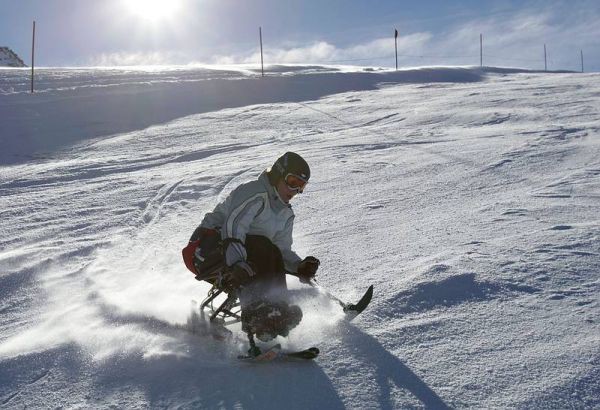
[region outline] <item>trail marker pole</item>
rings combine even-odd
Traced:
[[[480,67],[483,67],[483,48],[482,44],[483,42],[482,38],[482,34],[480,34]]]
[[[544,71],[547,71],[547,57],[546,44],[544,44]]]
[[[34,93],[34,72],[35,52],[35,32],[36,24],[34,20],[33,22],[32,42],[31,63],[31,93]]]
[[[261,61],[261,72],[263,78],[264,76],[264,71],[263,58],[263,54],[262,35],[262,30],[260,26],[259,29],[259,37],[260,43]]]
[[[396,28],[395,31],[395,64],[396,72],[398,69],[398,61],[397,46],[397,42],[398,32]]]
[[[584,51],[580,50],[581,60],[581,72],[583,73],[584,71],[584,67],[583,52]]]

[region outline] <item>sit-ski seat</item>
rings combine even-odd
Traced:
[[[182,250],[182,255],[187,268],[195,275],[195,279],[199,281],[205,281],[212,285],[206,297],[201,304],[200,309],[202,312],[206,309],[210,314],[209,322],[218,322],[223,325],[233,324],[241,321],[241,311],[236,289],[231,285],[228,272],[222,256],[222,249],[220,243],[207,253],[204,253],[201,247],[200,240],[189,242],[189,244]],[[218,304],[215,302],[220,295],[225,295],[225,300]]]

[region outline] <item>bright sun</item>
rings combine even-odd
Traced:
[[[180,8],[181,4],[181,0],[124,0],[127,7],[133,14],[140,18],[142,18],[151,22],[156,22],[172,18],[176,15]]]

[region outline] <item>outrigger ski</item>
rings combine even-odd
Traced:
[[[341,301],[340,303],[349,320],[353,319],[359,314],[366,309],[370,302],[372,298],[373,294],[373,284],[367,290],[360,300],[355,304],[345,304]]]
[[[361,298],[356,304],[346,303],[341,300],[322,287],[312,280],[308,283],[315,288],[318,289],[324,293],[330,298],[338,302],[346,315],[346,319],[349,321],[353,320],[356,316],[366,309],[370,302],[372,298],[373,294],[373,285],[370,285],[367,290]]]
[[[238,359],[246,361],[268,362],[279,359],[296,359],[311,360],[316,358],[319,354],[319,348],[313,347],[298,351],[290,351],[292,352],[283,351],[280,344],[276,344],[267,350],[256,355],[249,354],[245,355],[239,355]]]

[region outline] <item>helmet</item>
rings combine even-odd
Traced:
[[[270,180],[273,184],[284,178],[289,174],[294,174],[307,182],[310,177],[310,169],[308,163],[299,155],[293,152],[287,152],[276,160],[272,167],[268,171]]]

